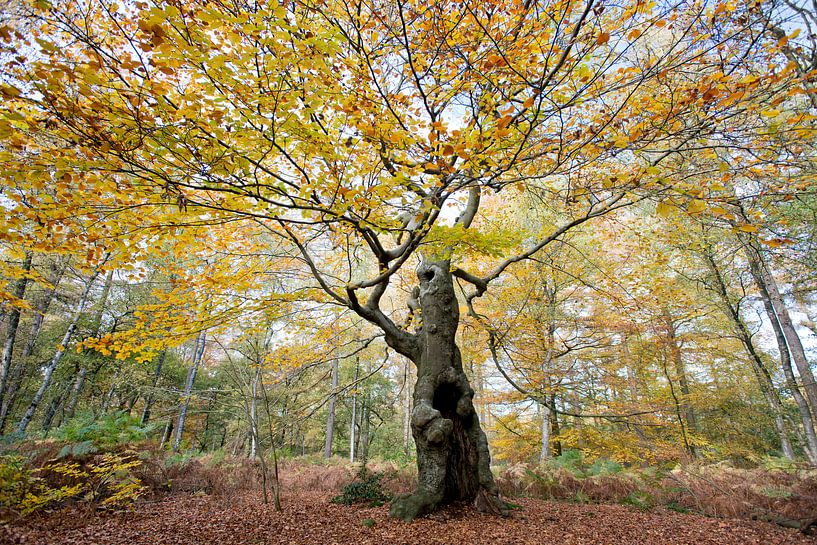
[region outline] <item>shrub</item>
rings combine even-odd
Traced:
[[[347,505],[351,505],[359,503],[365,503],[371,506],[378,506],[391,499],[384,493],[381,481],[382,473],[369,473],[363,465],[355,480],[341,488],[341,494],[333,498],[331,502]]]
[[[25,497],[27,492],[32,488],[33,482],[36,478],[32,471],[26,466],[24,457],[19,456],[8,455],[6,456],[0,456],[0,508],[13,508],[19,505]]]
[[[86,502],[96,506],[110,506],[127,504],[137,499],[145,490],[132,471],[141,464],[131,451],[121,453],[108,453],[85,461],[53,460],[39,468],[29,469],[22,457],[4,456],[0,463],[0,506],[24,516],[41,509],[60,505],[73,500]]]

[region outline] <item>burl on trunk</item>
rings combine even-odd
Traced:
[[[423,262],[418,269],[419,286],[419,304],[422,320],[417,357],[413,359],[417,369],[417,380],[414,393],[414,409],[410,420],[417,451],[418,471],[418,488],[413,494],[399,497],[391,504],[390,516],[409,521],[423,514],[431,512],[443,504],[454,502],[473,502],[478,510],[507,515],[507,505],[500,499],[497,486],[490,470],[490,458],[486,436],[482,430],[472,402],[474,393],[463,370],[461,356],[455,340],[459,319],[459,311],[448,260]]]

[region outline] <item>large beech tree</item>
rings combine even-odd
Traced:
[[[764,46],[756,7],[723,2],[486,1],[348,0],[112,2],[108,0],[36,1],[22,8],[0,32],[5,53],[0,122],[2,181],[10,213],[3,235],[24,247],[85,253],[91,265],[110,252],[123,268],[157,254],[189,255],[222,243],[233,260],[203,280],[236,293],[254,288],[264,247],[290,251],[287,263],[309,273],[312,283],[300,286],[297,298],[345,307],[381,329],[386,343],[417,366],[411,427],[417,447],[418,491],[393,502],[392,515],[408,520],[450,501],[471,501],[486,512],[506,511],[491,473],[487,440],[478,420],[456,339],[461,311],[455,285],[460,283],[466,310],[479,318],[478,300],[511,266],[532,256],[579,225],[637,201],[668,198],[694,215],[706,211],[705,192],[684,160],[688,153],[717,147],[727,135],[751,152],[755,123],[796,88],[796,70],[778,62],[780,42]],[[552,206],[554,221],[535,226],[533,238],[496,218],[495,210],[519,206],[521,193]],[[151,341],[192,320],[161,323],[168,313],[142,314],[144,344],[100,340],[103,349],[158,351]],[[498,203],[487,216],[479,205],[489,198]]]

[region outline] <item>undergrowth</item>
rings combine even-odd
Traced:
[[[391,498],[385,493],[381,480],[384,476],[380,473],[374,472],[369,472],[364,463],[361,467],[355,480],[343,486],[340,494],[333,498],[331,502],[347,505],[359,504],[364,503],[370,506],[380,506]]]
[[[712,465],[690,464],[669,468],[628,468],[614,462],[599,460],[586,465],[578,451],[566,451],[564,455],[548,460],[544,465],[516,464],[493,468],[501,492],[508,497],[525,497],[581,503],[617,503],[645,510],[660,507],[675,511],[724,518],[757,519],[778,522],[808,521],[817,518],[817,470],[782,461],[769,459],[761,466],[749,469],[732,467],[724,463]]]

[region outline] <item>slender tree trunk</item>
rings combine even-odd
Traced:
[[[251,387],[251,398],[249,410],[251,432],[250,453],[250,458],[253,459],[257,456],[257,439],[258,435],[257,414],[258,392],[258,385],[261,378],[261,366],[260,362],[256,367]],[[264,464],[263,457],[262,458],[262,464]],[[265,489],[265,498],[266,496],[266,487]]]
[[[43,424],[42,427],[43,431],[47,433],[51,428],[55,417],[62,402],[65,397],[66,393],[65,389],[63,389],[58,394],[54,396],[46,409],[43,420]]]
[[[172,449],[174,452],[178,452],[182,441],[185,422],[194,383],[198,369],[200,363],[205,349],[206,333],[202,331],[197,338],[193,356],[193,361],[187,376],[182,402],[180,406],[178,419]]]
[[[545,289],[548,305],[548,318],[546,330],[546,354],[542,364],[542,375],[547,378],[547,383],[549,384],[552,371],[555,347],[555,334],[557,327],[557,289],[554,282],[552,289],[548,285],[547,279],[545,281]],[[550,412],[547,406],[540,404],[538,405],[542,420],[540,431],[541,437],[540,442],[539,465],[543,464],[546,460],[550,458]]]
[[[7,391],[3,402],[0,406],[0,435],[4,432],[8,417],[13,408],[17,393],[22,384],[28,361],[34,351],[42,327],[43,321],[65,270],[66,266],[51,263],[51,288],[46,289],[40,297],[34,309],[30,331],[17,365],[13,369],[7,385]]]
[[[114,269],[107,272],[100,298],[97,304],[97,309],[93,319],[90,333],[90,337],[97,338],[100,332],[103,315],[112,285],[113,281]],[[65,412],[67,418],[73,417],[79,398],[84,386],[88,372],[87,364],[83,364],[78,373],[69,397]]]
[[[0,406],[2,406],[7,385],[9,373],[12,367],[13,351],[18,329],[20,318],[20,308],[16,306],[12,306],[8,312],[9,316],[6,339],[3,345],[2,355],[0,355]],[[24,300],[26,288],[29,280],[28,275],[30,273],[32,261],[32,252],[25,252],[23,267],[23,276],[14,282],[12,290],[12,295],[19,300]]]
[[[667,336],[667,342],[680,390],[680,395],[673,393],[677,401],[679,409],[683,414],[684,439],[685,445],[690,455],[697,457],[697,449],[689,441],[689,434],[697,433],[698,429],[696,416],[690,400],[690,388],[682,353],[678,340],[674,320],[668,309],[664,307],[663,314]]]
[[[414,391],[414,406],[411,425],[417,451],[418,473],[418,488],[413,494],[398,498],[392,503],[390,515],[405,520],[411,520],[446,503],[461,501],[473,502],[480,511],[507,513],[507,506],[501,501],[491,470],[487,439],[480,425],[473,403],[473,391],[463,370],[460,351],[456,343],[456,335],[459,322],[459,311],[448,260],[432,262],[424,261],[417,270],[420,283],[418,294],[423,326],[415,346],[400,346],[400,341],[387,333],[386,340],[391,346],[412,359],[417,367],[417,380]]]
[[[356,359],[353,379],[354,385],[352,400],[350,434],[350,462],[354,462],[356,454],[356,430],[357,422],[356,424],[357,414],[357,382],[359,371],[359,362],[357,358]]]
[[[559,439],[560,431],[560,427],[558,413],[556,409],[557,398],[555,393],[551,393],[550,400],[550,411],[551,433],[550,435],[553,439],[553,450],[556,456],[562,456],[562,446]]]
[[[270,401],[263,379],[260,384],[268,426],[270,439],[270,447],[272,451],[273,469],[273,498],[275,511],[279,512],[282,510],[280,498],[280,485],[278,461],[277,454],[277,450],[275,442],[275,436],[274,421],[272,413],[270,409]]]
[[[167,349],[164,349],[160,354],[155,369],[151,386],[151,389],[145,399],[145,404],[141,419],[141,425],[144,426],[149,422],[153,400],[153,396],[158,384],[167,353]]]
[[[324,458],[330,458],[332,455],[332,449],[334,436],[335,418],[337,391],[339,376],[339,361],[335,357],[332,362],[331,375],[331,391],[328,402],[328,412],[326,428],[326,434],[323,454]]]
[[[122,370],[121,366],[115,369],[114,374],[111,380],[111,383],[103,399],[99,410],[99,414],[102,415],[106,414],[110,408],[113,402],[114,395],[116,391],[116,387],[118,380],[118,378]]]
[[[205,451],[207,450],[207,441],[210,431],[211,416],[213,415],[217,400],[218,394],[218,390],[213,390],[209,401],[205,418],[203,435],[201,439],[199,440],[200,450]],[[133,401],[138,397],[134,395]],[[257,431],[256,436],[257,438]]]
[[[817,464],[817,434],[815,428],[814,413],[809,405],[808,399],[803,395],[793,373],[790,349],[783,329],[779,321],[774,304],[768,290],[765,276],[762,271],[762,264],[759,260],[759,254],[746,244],[745,246],[748,260],[753,278],[759,290],[763,304],[775,335],[780,355],[781,365],[788,387],[791,392],[799,411],[803,425],[806,442],[805,446],[809,459]]]
[[[163,448],[166,443],[170,440],[173,429],[173,420],[169,419],[166,424],[163,430],[162,438],[160,442],[159,449]]]
[[[817,383],[806,356],[801,340],[791,319],[788,309],[778,288],[776,280],[758,251],[759,260],[755,264],[758,276],[765,285],[765,291],[770,301],[785,338],[788,349],[800,376],[803,390],[807,399],[813,416],[817,416]]]
[[[787,432],[784,416],[785,412],[771,377],[755,347],[748,327],[741,317],[739,305],[734,303],[729,295],[726,283],[720,270],[712,255],[706,255],[706,259],[715,280],[715,290],[721,300],[724,309],[749,357],[752,368],[760,389],[773,415],[774,423],[780,442],[782,454],[788,459],[795,459],[794,451]]]
[[[361,426],[359,450],[359,457],[365,465],[368,461],[370,437],[370,412],[371,414],[370,400],[368,394],[364,396],[364,397],[361,409]]]
[[[16,431],[19,433],[24,433],[31,421],[37,408],[41,402],[46,390],[49,385],[53,374],[63,357],[72,339],[77,326],[78,321],[84,309],[92,286],[98,274],[96,270],[89,279],[81,297],[76,310],[57,350],[45,369],[43,379],[39,388],[18,425]]]
[[[550,409],[542,404],[538,405],[542,418],[541,429],[541,436],[539,460],[539,464],[542,464],[551,457],[550,444],[550,434],[551,430],[550,415]]]

